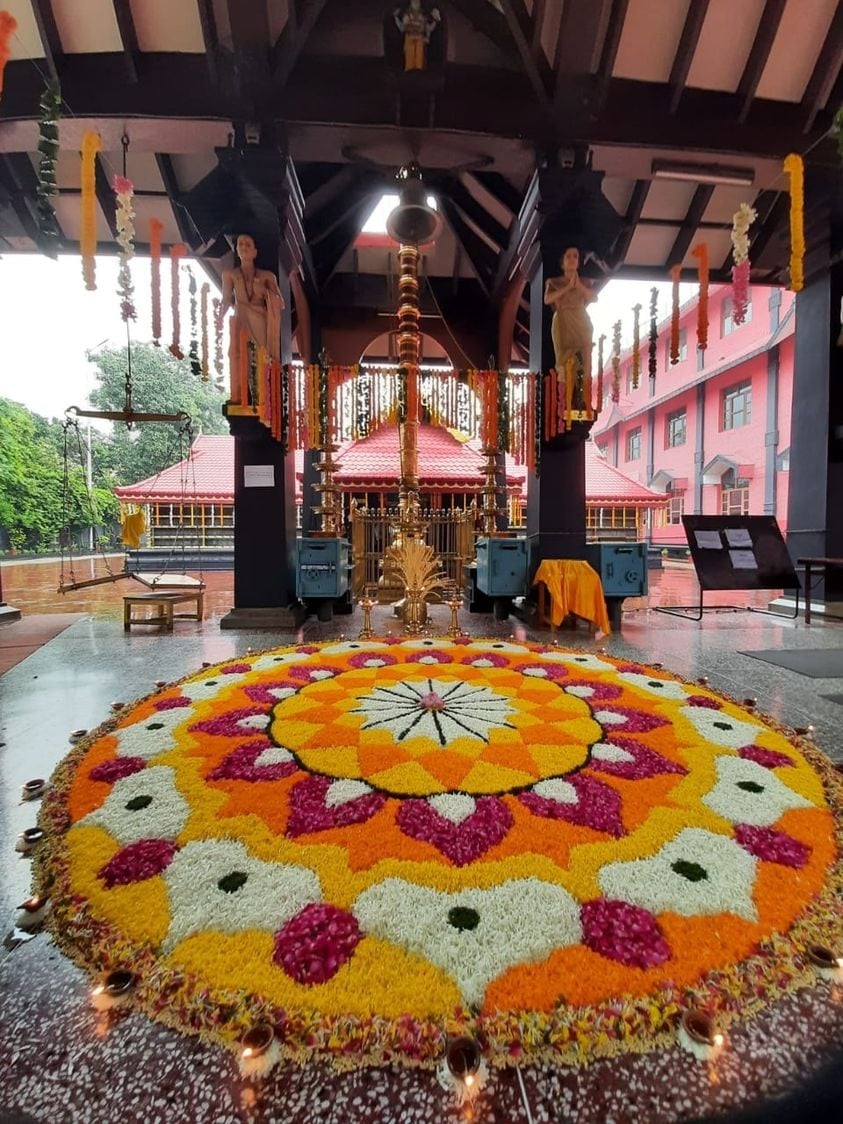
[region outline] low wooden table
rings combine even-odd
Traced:
[[[123,622],[124,631],[130,631],[132,625],[154,625],[163,627],[165,631],[172,632],[175,619],[202,621],[203,617],[203,608],[204,588],[181,591],[125,595],[123,599],[124,603]],[[136,605],[157,608],[157,615],[140,617],[132,614],[132,609]],[[185,602],[194,604],[194,612],[175,613],[175,607]]]
[[[804,619],[806,624],[810,624],[811,618],[811,573],[813,568],[832,569],[843,569],[843,558],[815,558],[797,558],[797,565],[805,567],[805,606]]]

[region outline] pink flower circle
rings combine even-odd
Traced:
[[[338,673],[336,668],[325,665],[316,665],[306,664],[304,665],[295,665],[290,668],[288,672],[289,676],[294,679],[308,681],[316,681],[333,677]]]
[[[462,663],[481,668],[488,667],[503,668],[509,666],[509,662],[505,657],[493,652],[480,652],[465,658]]]
[[[397,662],[396,658],[388,652],[370,650],[356,653],[348,661],[350,667],[357,669],[372,667],[379,667],[393,665]]]
[[[307,906],[287,922],[276,936],[274,960],[292,979],[301,984],[320,984],[329,981],[351,957],[362,937],[356,918],[350,913],[326,903],[315,903]]]
[[[453,657],[446,652],[434,649],[422,649],[411,653],[407,658],[407,663],[421,663],[430,665],[434,664],[448,664],[453,662]]]

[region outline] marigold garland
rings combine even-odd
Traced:
[[[59,82],[50,78],[46,84],[40,100],[39,137],[38,143],[39,161],[37,177],[37,202],[36,207],[39,235],[39,244],[43,252],[52,259],[56,259],[61,235],[55,212],[53,201],[58,192],[56,165],[59,149],[59,132],[58,125],[62,102]]]
[[[709,258],[708,247],[706,243],[699,243],[692,249],[692,254],[698,261],[699,288],[698,295],[697,320],[697,335],[698,349],[703,351],[707,348],[709,323],[708,312],[709,288]]]
[[[619,319],[613,326],[612,376],[611,393],[611,400],[616,403],[620,401],[620,363],[622,323]]]
[[[749,251],[749,228],[757,217],[757,212],[749,203],[742,203],[734,215],[731,236],[733,257],[732,282],[733,319],[736,324],[744,324],[748,305],[748,291],[750,274]]]
[[[176,243],[170,247],[169,253],[171,268],[171,302],[172,324],[172,342],[168,350],[177,360],[181,360],[185,357],[181,347],[180,298],[180,272],[179,267],[181,259],[187,255],[187,247],[182,243]]]
[[[160,268],[161,264],[163,223],[156,218],[150,218],[149,223],[149,239],[151,266],[151,310],[153,345],[159,347],[162,333],[161,322],[161,275]]]
[[[223,319],[221,315],[221,298],[214,298],[212,302],[212,307],[214,330],[214,372],[220,379],[223,375]]]
[[[657,372],[658,323],[657,317],[658,309],[658,287],[651,287],[649,312],[650,316],[648,350],[648,373],[652,391],[654,389]]]
[[[632,385],[633,389],[637,389],[640,381],[640,319],[641,305],[637,304],[633,306],[633,340],[632,363]]]
[[[671,267],[672,295],[669,354],[670,364],[674,365],[679,362],[680,354],[680,312],[679,289],[681,274],[681,265],[677,264]]]
[[[118,293],[120,297],[121,317],[124,322],[137,319],[134,303],[134,290],[129,263],[134,256],[134,236],[135,238],[133,199],[133,183],[124,176],[114,175],[113,186],[117,201],[116,213],[117,241],[120,248],[118,280]]]
[[[839,948],[843,781],[823,755],[782,727],[726,697],[653,667],[541,645],[467,639],[463,642],[396,640],[295,646],[219,664],[126,708],[74,749],[56,770],[39,819],[48,836],[35,855],[36,890],[51,893],[55,942],[83,966],[98,973],[130,965],[138,977],[134,1004],[162,1022],[232,1048],[256,1021],[274,1024],[284,1057],[302,1062],[321,1055],[342,1069],[387,1062],[434,1065],[448,1036],[468,1032],[483,1038],[492,1065],[525,1061],[570,1064],[673,1045],[680,1010],[701,1006],[724,1028],[797,989],[819,985],[804,951],[813,942]],[[516,731],[560,718],[552,756],[520,755],[510,729],[504,755],[490,738],[473,758],[446,743],[422,758],[395,738],[409,718],[399,696],[408,678],[430,685],[431,696],[456,677],[466,693],[489,690],[480,721],[492,732],[504,718]],[[354,728],[369,721],[380,731],[348,757],[349,718]],[[577,765],[592,723],[600,720],[602,738]],[[440,782],[436,771],[451,759],[464,771]],[[436,712],[446,731],[452,719],[445,699]],[[694,845],[679,856],[674,847],[689,830]],[[533,779],[516,775],[529,759]],[[571,756],[561,780],[559,753]]]
[[[95,256],[97,247],[95,177],[96,157],[102,147],[102,139],[99,133],[86,130],[83,135],[81,157],[81,195],[80,248],[84,283],[87,290],[91,291],[96,289],[96,269]]]
[[[784,160],[783,167],[789,178],[790,208],[790,281],[788,288],[798,293],[804,286],[803,262],[805,250],[804,223],[804,164],[801,156],[792,152]]]
[[[0,99],[2,95],[4,82],[4,72],[10,56],[10,41],[18,26],[17,21],[8,10],[0,10]]]
[[[200,292],[201,324],[201,376],[203,381],[209,381],[209,303],[210,285],[206,281],[202,286]]]

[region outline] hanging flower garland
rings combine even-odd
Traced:
[[[596,410],[599,414],[603,407],[604,387],[604,345],[606,338],[605,333],[598,338],[598,362],[597,385],[597,393]]]
[[[707,243],[698,243],[691,252],[698,261],[699,289],[697,315],[697,336],[698,348],[703,351],[707,348],[709,323],[708,314],[709,274],[709,259]]]
[[[60,234],[52,199],[58,194],[56,165],[59,149],[59,138],[58,123],[62,104],[60,86],[56,80],[49,79],[40,100],[39,137],[38,143],[39,165],[37,176],[37,198],[36,209],[40,245],[43,252],[54,261],[57,257]]]
[[[121,317],[124,322],[137,319],[134,303],[134,291],[129,262],[134,256],[134,240],[135,234],[133,200],[133,183],[124,176],[115,175],[113,185],[117,201],[116,215],[117,241],[120,248],[118,280],[118,293],[121,299]]]
[[[199,358],[198,319],[197,288],[195,276],[192,269],[188,266],[189,289],[190,340],[189,345],[189,359],[192,374],[198,378],[201,374],[201,366]]]
[[[633,324],[633,343],[632,366],[632,383],[633,389],[637,389],[639,384],[640,372],[640,318],[641,304],[636,304],[633,308],[634,319]]]
[[[785,158],[783,167],[790,179],[790,283],[788,287],[796,293],[804,287],[803,261],[805,250],[804,227],[804,164],[801,156],[791,153]]]
[[[154,346],[159,347],[161,335],[161,277],[160,270],[162,247],[163,222],[153,217],[149,222],[149,240],[151,264],[151,291],[152,333]]]
[[[187,247],[182,243],[178,243],[170,247],[169,251],[171,267],[171,301],[172,323],[172,342],[169,348],[170,353],[179,361],[185,357],[180,345],[181,341],[180,306],[179,275],[179,266],[180,260],[187,255]]]
[[[208,319],[208,308],[210,285],[206,281],[202,286],[200,292],[201,338],[201,376],[203,381],[209,381],[209,342]]]
[[[221,300],[218,298],[213,298],[212,306],[214,329],[214,369],[217,376],[221,378],[223,375],[223,319],[221,313]]]
[[[10,12],[3,9],[0,13],[0,97],[2,97],[5,67],[10,57],[10,41],[18,26],[17,22]]]
[[[681,271],[681,265],[676,264],[671,268],[672,288],[672,304],[670,334],[670,352],[669,356],[671,365],[678,363],[680,355],[680,313],[679,290]]]
[[[750,273],[749,250],[749,228],[757,217],[757,212],[749,203],[742,203],[734,215],[731,237],[733,258],[732,281],[733,321],[738,325],[744,323],[748,305],[748,294]]]
[[[658,305],[658,287],[651,287],[649,312],[650,316],[648,356],[648,372],[652,390],[654,388],[657,372],[658,325],[657,319]]]
[[[612,382],[611,389],[611,400],[616,403],[620,401],[620,360],[622,323],[619,319],[613,326]]]
[[[97,155],[102,147],[102,138],[97,132],[87,131],[83,134],[81,164],[81,204],[80,247],[85,288],[92,291],[96,289],[96,270],[95,257],[97,244],[96,223],[95,168]]]

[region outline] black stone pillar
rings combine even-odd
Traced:
[[[839,347],[841,299],[843,295],[843,267],[839,253],[841,238],[838,230],[837,244],[832,243],[832,253],[838,262],[804,288],[796,297],[796,330],[790,456],[790,474],[787,541],[792,557],[843,557],[843,382],[843,347]],[[813,601],[843,602],[843,574],[830,570],[824,585],[814,591]]]
[[[527,519],[527,535],[529,540],[531,577],[543,558],[579,559],[585,556],[586,529],[584,432],[573,431],[542,445],[540,476],[528,476]],[[554,365],[555,358],[550,331],[552,310],[543,303],[545,276],[545,268],[540,264],[530,286],[531,325],[530,368],[540,377]]]

